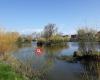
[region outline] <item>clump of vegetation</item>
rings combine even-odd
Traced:
[[[100,42],[100,31],[96,34],[96,38],[97,42]]]
[[[89,28],[81,28],[79,29],[78,29],[77,33],[78,39],[79,47],[78,51],[74,51],[73,56],[61,56],[56,58],[58,59],[70,62],[75,62],[83,60],[86,61],[99,61],[100,57],[100,50],[99,52],[96,48],[98,47],[96,47],[97,39],[100,39],[96,37],[100,37],[100,36],[96,36],[97,32],[96,30]]]
[[[51,45],[54,44],[61,44],[68,41],[68,37],[66,37],[58,33],[57,28],[55,24],[49,24],[45,26],[43,31],[42,34],[41,38],[37,38],[39,39],[36,41],[41,42],[42,42],[42,43]]]
[[[40,38],[36,40],[39,42],[45,43],[46,41],[46,39],[44,38]]]
[[[14,71],[11,67],[10,65],[9,67],[9,65],[2,62],[0,62],[0,80],[25,80],[23,76],[21,75],[20,75]]]
[[[11,56],[8,55],[8,58],[6,60],[6,64],[7,62],[10,66],[13,71],[14,69],[14,72],[21,76],[22,76],[23,79],[21,80],[47,80],[45,78],[45,74],[46,74],[45,70],[44,70],[40,70],[42,69],[36,70],[32,68],[32,64],[27,65],[19,60],[18,61],[15,57]],[[44,68],[46,69],[48,67]],[[20,80],[19,78],[18,80]],[[14,80],[15,80],[15,79],[14,78]]]
[[[20,35],[17,40],[16,43],[20,44],[25,43],[31,43],[32,41],[32,35],[28,35],[26,36]]]
[[[49,24],[44,27],[43,36],[46,40],[50,39],[52,36],[57,34],[57,28],[55,24]]]
[[[7,32],[1,29],[0,30],[0,55],[4,54],[4,53],[8,52],[14,48],[13,44],[14,46],[14,44],[17,40],[19,36],[19,33],[15,32]]]
[[[82,28],[77,31],[78,36],[79,48],[79,52],[80,50],[82,54],[85,55],[92,54],[90,55],[95,54],[96,50],[95,44],[96,40],[95,33],[96,35],[96,30],[89,28]]]
[[[95,42],[96,41],[96,37],[95,36],[97,32],[96,30],[89,28],[82,28],[77,31],[78,37],[79,42]]]
[[[63,42],[67,42],[68,38],[66,37],[65,37],[58,35],[54,35],[56,36],[53,36],[49,39],[54,43],[58,43]]]

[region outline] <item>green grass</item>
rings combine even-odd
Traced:
[[[0,80],[25,80],[22,76],[17,73],[8,65],[4,63],[0,62]]]

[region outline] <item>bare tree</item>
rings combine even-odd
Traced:
[[[43,33],[44,38],[48,39],[55,34],[56,34],[57,30],[57,28],[55,24],[49,24],[45,26],[44,31],[44,35]]]

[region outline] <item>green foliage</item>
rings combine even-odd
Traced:
[[[85,55],[90,54],[91,51],[91,54],[94,54],[96,49],[95,45],[96,39],[96,35],[95,37],[96,31],[94,29],[88,28],[82,28],[77,31],[79,45],[79,49],[84,56],[85,53]]]
[[[43,33],[41,37],[40,38],[39,37],[37,41],[41,43],[46,43],[46,45],[57,44],[63,44],[61,43],[65,44],[63,43],[68,41],[68,37],[66,36],[61,35],[63,34],[58,33],[57,28],[55,24],[49,24],[45,26],[43,32],[41,33]]]
[[[68,41],[68,38],[66,37],[61,36],[57,35],[53,35],[55,36],[51,36],[48,40],[44,38],[40,38],[36,41],[44,43],[49,42],[52,44],[62,44],[64,42]]]
[[[46,39],[44,38],[40,38],[36,40],[39,42],[43,42],[42,43],[46,42]]]
[[[53,43],[57,43],[65,41],[63,40],[65,39],[61,36],[55,35],[56,36],[52,36],[50,39]]]
[[[99,43],[100,41],[100,33],[99,31],[96,35],[96,39]]]
[[[22,43],[23,42],[23,38],[21,37],[19,37],[16,42],[18,43]]]
[[[96,30],[89,28],[82,28],[77,31],[78,37],[79,42],[95,42],[96,40],[96,35],[95,37],[96,31]]]
[[[1,63],[0,61],[0,80],[25,80],[22,76],[18,74],[8,65],[4,63]]]
[[[32,41],[32,37],[31,36],[27,36],[23,37],[25,36],[22,36],[18,37],[18,38],[16,42],[19,44],[24,43],[31,43]]]

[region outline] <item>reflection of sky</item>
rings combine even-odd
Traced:
[[[77,46],[77,43],[70,43],[68,44],[69,46],[68,48],[65,48],[66,49],[58,50],[58,51],[54,51],[52,52],[52,50],[49,49],[46,49],[46,51],[44,50],[44,52],[41,55],[38,55],[36,54],[35,49],[36,49],[36,43],[34,43],[32,44],[32,47],[29,47],[27,48],[28,47],[20,49],[18,51],[14,52],[15,57],[16,56],[16,58],[17,58],[23,62],[27,63],[30,62],[31,64],[37,64],[37,66],[38,66],[44,63],[45,59],[48,59],[48,57],[50,57],[51,56],[52,57],[52,56],[55,56],[56,54],[61,54],[61,55],[72,55],[74,51],[76,51],[77,50],[78,46]],[[48,57],[45,56],[48,56]],[[37,63],[38,63],[38,64]]]
[[[98,49],[96,50],[100,52],[100,43],[99,43],[96,48]]]
[[[80,64],[75,63],[71,64],[73,63],[68,63],[64,61],[56,61],[56,63],[53,68],[48,74],[49,78],[48,80],[81,80],[80,76],[78,75],[80,74],[82,70],[81,69]]]
[[[72,55],[74,51],[77,51],[78,47],[78,43],[74,42],[75,43],[71,42],[67,44],[69,45],[69,47],[65,49],[64,48],[61,52],[61,55]]]
[[[44,54],[45,55],[44,51],[43,53],[40,54],[42,55],[38,55],[36,52],[37,46],[36,48],[36,43],[34,43],[33,42],[32,47],[28,47],[22,48],[16,51],[16,53],[15,51],[13,55],[20,61],[28,66],[29,65],[31,65],[34,69],[38,70],[37,69],[41,68],[47,63],[48,59],[49,58],[45,58]]]
[[[52,51],[49,49],[45,49],[45,52],[44,50],[43,55],[37,56],[34,51],[36,47],[36,43],[34,43],[33,42],[32,47],[25,47],[20,49],[15,52],[14,51],[14,56],[21,61],[27,65],[28,65],[32,64],[30,65],[34,68],[32,69],[38,70],[42,69],[43,71],[47,69],[48,70],[49,70],[48,76],[49,80],[67,80],[65,79],[70,80],[84,80],[87,78],[85,78],[86,76],[90,76],[91,78],[91,76],[95,77],[92,75],[85,75],[85,77],[82,79],[81,79],[80,75],[83,76],[82,74],[85,74],[86,70],[83,69],[85,68],[88,69],[87,67],[89,66],[87,65],[84,66],[86,67],[82,66],[84,65],[82,62],[83,65],[80,65],[80,63],[70,63],[63,61],[62,61],[55,59],[55,54],[58,55],[60,54],[65,55],[72,55],[74,51],[76,51],[78,48],[78,43],[74,42],[76,43],[73,43],[71,42],[67,44],[70,46],[64,49],[60,49],[60,52],[59,50],[55,51],[54,50]],[[92,65],[93,67],[96,65]],[[91,69],[92,71],[92,68]]]
[[[14,54],[19,60],[28,65],[29,64],[30,66],[30,64],[35,66],[33,67],[38,67],[42,64],[44,60],[43,55],[39,56],[41,55],[36,55],[36,53],[35,53],[33,48],[26,48],[22,49],[18,51],[15,53]]]

